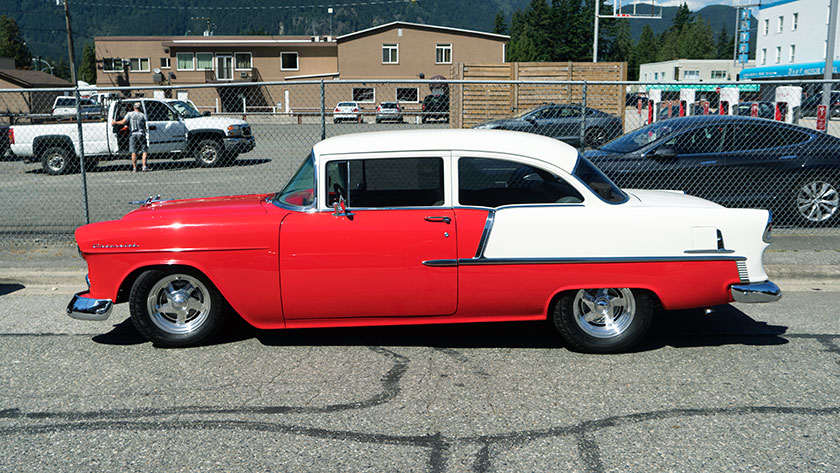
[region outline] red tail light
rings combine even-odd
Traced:
[[[378,106],[376,109],[377,112],[379,112],[381,108],[381,107]]]
[[[9,143],[11,144],[15,144],[14,131],[15,130],[11,127],[9,127],[8,130],[8,135]]]
[[[340,112],[340,109],[337,108],[333,111],[336,112]]]
[[[358,112],[359,111],[356,107],[355,109],[354,107],[353,112]]]
[[[422,111],[425,111],[426,109],[426,104],[423,104],[422,107]]]

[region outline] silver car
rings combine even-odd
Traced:
[[[403,118],[402,109],[397,102],[382,102],[376,109],[375,123],[380,123],[386,121],[391,121],[401,123],[403,122]]]
[[[361,108],[357,102],[353,101],[345,101],[343,102],[339,102],[334,109],[333,116],[334,123],[337,123],[341,121],[347,121],[362,122]]]

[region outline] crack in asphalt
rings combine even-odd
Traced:
[[[573,439],[585,471],[596,472],[604,470],[600,449],[594,434],[604,429],[675,418],[752,415],[840,416],[840,407],[746,406],[718,408],[677,408],[613,416],[561,426],[477,436],[447,437],[439,432],[425,435],[403,435],[377,434],[290,425],[277,422],[237,420],[199,420],[181,421],[181,417],[190,414],[212,415],[239,414],[271,415],[305,413],[323,414],[354,409],[364,409],[385,404],[395,399],[401,391],[400,383],[411,361],[408,357],[382,347],[371,346],[367,348],[392,360],[394,365],[380,378],[383,391],[364,400],[318,407],[274,406],[231,408],[204,406],[175,407],[164,409],[125,409],[106,411],[68,412],[23,412],[16,408],[0,409],[0,419],[29,419],[33,420],[58,419],[68,422],[0,428],[0,436],[78,431],[113,430],[247,430],[297,435],[326,440],[346,440],[369,444],[410,446],[429,450],[427,470],[431,472],[444,472],[452,446],[473,445],[480,447],[472,464],[472,471],[479,473],[490,471],[493,464],[493,453],[540,439],[568,437]],[[785,334],[785,337],[817,340],[829,354],[840,355],[839,335],[825,334]],[[449,352],[439,350],[465,364],[472,363],[466,356],[454,349]],[[175,421],[124,420],[176,415]]]

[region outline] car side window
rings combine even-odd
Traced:
[[[581,203],[584,199],[576,189],[561,178],[547,171],[524,164],[512,161],[498,159],[465,157],[459,159],[458,165],[459,181],[458,195],[460,204],[495,208],[503,205],[526,204]]]
[[[808,134],[791,129],[787,129],[773,125],[754,123],[745,123],[735,125],[735,132],[727,144],[727,151],[742,151],[766,149],[773,148],[801,143],[811,138]]]
[[[174,112],[171,109],[161,102],[153,101],[146,101],[145,105],[147,120],[150,121],[171,121],[175,120]]]
[[[326,167],[327,205],[331,206],[342,198],[346,201],[348,207],[363,208],[416,207],[442,206],[444,201],[443,158],[401,158],[367,159],[328,162]]]
[[[693,129],[680,134],[664,143],[663,147],[669,147],[674,149],[679,155],[686,154],[717,153],[723,149],[723,142],[726,134],[727,126],[717,125],[711,125]]]

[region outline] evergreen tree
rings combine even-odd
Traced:
[[[532,61],[550,61],[552,58],[553,48],[552,33],[552,17],[550,8],[546,0],[533,0],[525,12],[525,20],[528,27],[527,30],[535,53],[533,57]]]
[[[683,3],[678,9],[677,13],[672,21],[672,25],[669,29],[679,32],[689,23],[691,22],[691,12],[686,3]]]
[[[615,48],[613,54],[608,58],[612,61],[623,62],[627,63],[628,80],[638,80],[638,62],[636,54],[636,49],[630,33],[629,21],[619,21],[616,27],[616,31]]]
[[[71,80],[70,66],[67,60],[62,58],[58,62],[57,64],[53,63],[54,70],[55,72],[55,76],[69,81]]]
[[[82,54],[82,59],[78,76],[80,80],[87,82],[90,84],[96,84],[96,65],[95,48],[93,42],[87,42],[84,46]]]
[[[501,11],[496,14],[494,21],[493,33],[498,34],[507,34],[507,27],[503,13]]]
[[[0,15],[0,56],[10,57],[14,59],[16,68],[27,68],[31,67],[31,54],[25,42],[15,19],[4,15]]]
[[[718,59],[731,59],[734,53],[734,35],[729,36],[726,24],[724,23],[722,28],[719,33],[716,46]]]
[[[655,62],[657,61],[659,50],[659,42],[650,25],[646,24],[643,29],[638,43],[636,47],[635,57],[639,64],[643,64]]]

